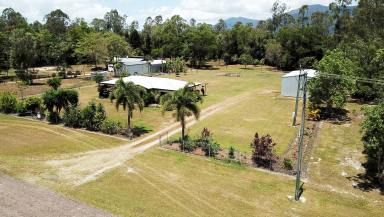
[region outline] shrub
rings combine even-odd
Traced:
[[[183,149],[184,149],[183,151],[191,152],[195,150],[197,148],[196,144],[197,143],[188,136],[185,136],[184,138],[184,142],[182,138],[179,139],[180,145],[182,150]]]
[[[51,76],[52,78],[53,76],[53,78],[57,76],[57,74],[56,73],[52,73]]]
[[[5,93],[0,93],[0,112],[7,113],[12,113],[16,112],[17,106],[17,99],[16,95],[10,92],[3,92]]]
[[[59,123],[60,121],[60,116],[58,112],[54,111],[48,113],[47,120],[51,123]]]
[[[33,113],[37,113],[37,112],[42,110],[43,106],[43,102],[42,98],[35,96],[30,96],[32,97],[28,97],[25,101],[25,108],[27,111],[31,111]]]
[[[96,73],[93,77],[92,80],[96,82],[98,84],[102,82],[103,80],[104,82],[104,75],[100,73]]]
[[[231,146],[229,149],[228,156],[230,159],[234,159],[235,157],[235,151],[236,151],[234,147]]]
[[[16,111],[19,115],[20,116],[24,116],[27,112],[28,110],[26,109],[26,105],[25,101],[18,101],[16,105]]]
[[[58,76],[64,79],[66,78],[66,72],[64,71],[59,71],[58,74]]]
[[[65,126],[69,127],[78,128],[82,127],[82,119],[80,110],[75,106],[73,106],[66,110],[65,111],[63,117],[63,121]]]
[[[100,102],[97,106],[94,101],[91,101],[81,112],[81,116],[83,121],[83,125],[86,129],[94,131],[99,131],[103,122],[106,118],[106,113],[104,108],[102,104]]]
[[[293,168],[293,164],[291,159],[288,159],[284,158],[283,163],[283,168],[287,170],[292,170]]]
[[[206,156],[216,156],[221,149],[220,144],[214,141],[212,141],[207,144],[207,145],[203,147],[203,151],[205,152]]]
[[[104,133],[112,135],[120,133],[120,132],[122,129],[121,123],[119,121],[115,121],[106,119],[102,123],[100,130]]]
[[[258,134],[257,132],[251,144],[252,149],[252,159],[253,161],[256,165],[268,168],[268,167],[272,169],[272,163],[274,160],[275,156],[274,151],[273,149],[276,144],[277,143],[274,143],[270,135],[263,136],[260,138]]]
[[[47,84],[52,88],[56,90],[61,86],[61,79],[58,77],[54,77],[52,78],[47,81]]]
[[[308,112],[307,117],[309,120],[318,121],[320,120],[320,116],[321,110],[319,109],[309,109]]]

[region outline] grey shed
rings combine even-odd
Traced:
[[[281,89],[281,94],[282,96],[291,97],[296,97],[297,93],[298,84],[300,72],[300,70],[296,70],[282,76]],[[317,73],[317,71],[312,69],[303,69],[305,70],[301,70],[301,74],[307,73],[308,79],[309,80],[315,77]],[[300,95],[298,96],[302,97],[302,93],[300,90]]]

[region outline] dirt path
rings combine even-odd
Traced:
[[[75,155],[68,159],[51,160],[46,163],[51,166],[57,169],[58,179],[67,183],[77,186],[88,182],[94,180],[105,172],[122,165],[126,161],[130,159],[135,155],[144,151],[154,146],[159,144],[159,140],[160,134],[164,140],[166,135],[171,136],[181,131],[180,124],[176,122],[161,130],[155,133],[130,143],[118,147],[87,152]],[[249,98],[255,92],[248,92],[244,94],[229,98],[217,104],[211,106],[201,111],[200,120],[203,120],[219,111],[229,107]],[[198,122],[192,117],[187,118],[187,128]]]
[[[41,187],[37,187],[0,174],[0,216],[5,217],[112,217],[115,216],[103,211],[86,205],[76,201],[71,200],[51,191]]]

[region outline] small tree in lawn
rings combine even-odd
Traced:
[[[182,130],[182,143],[184,142],[185,136],[186,117],[187,117],[193,114],[197,120],[200,114],[200,110],[197,104],[201,99],[198,93],[190,89],[190,84],[188,84],[183,88],[178,90],[172,93],[170,93],[162,97],[161,101],[163,113],[171,108],[177,109],[176,110],[175,114],[177,122],[178,120],[181,124]]]
[[[247,65],[253,64],[253,59],[251,55],[245,53],[241,55],[238,60],[242,63],[240,64],[243,64],[246,69],[247,67]]]
[[[255,164],[263,167],[272,169],[272,164],[275,158],[274,149],[273,149],[276,144],[277,143],[274,143],[270,135],[263,136],[260,138],[258,134],[259,133],[256,133],[253,140],[251,144],[252,149],[252,159]]]
[[[61,85],[61,79],[58,77],[52,77],[54,78],[50,78],[47,82],[47,83],[52,89],[57,90]]]
[[[126,109],[127,111],[127,117],[128,121],[127,134],[129,136],[131,136],[131,120],[133,117],[133,113],[136,104],[139,109],[141,113],[144,107],[144,101],[142,97],[141,96],[143,89],[136,85],[132,82],[124,83],[123,79],[120,78],[116,83],[116,86],[111,99],[117,99],[115,104],[117,111],[121,105],[125,111]]]

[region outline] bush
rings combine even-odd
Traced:
[[[287,170],[292,170],[293,168],[293,164],[291,159],[288,159],[284,158],[283,163],[283,168]]]
[[[272,163],[274,162],[274,158],[276,157],[273,149],[276,144],[277,143],[274,143],[270,135],[259,137],[258,133],[256,133],[253,140],[251,144],[252,152],[252,159],[253,161],[256,165],[272,169]]]
[[[190,152],[194,151],[197,147],[196,145],[196,141],[192,140],[189,136],[185,136],[184,138],[184,142],[182,138],[179,139],[180,144],[180,148],[184,151]]]
[[[106,119],[102,122],[100,130],[104,133],[112,135],[119,134],[122,129],[121,123],[119,121],[115,121]]]
[[[54,77],[52,78],[47,81],[47,84],[52,88],[56,90],[61,86],[61,79],[58,77]]]
[[[52,73],[51,76],[52,78],[53,76],[53,78],[57,76],[57,74],[56,73]]]
[[[99,131],[101,127],[102,124],[106,118],[106,113],[104,108],[102,104],[100,102],[97,106],[94,101],[91,101],[81,112],[81,116],[83,121],[83,125],[86,129],[94,131]]]
[[[0,93],[0,112],[7,113],[12,113],[16,112],[17,106],[17,99],[16,95],[10,92],[3,92],[5,93]]]
[[[230,159],[234,159],[235,157],[235,151],[236,151],[234,147],[231,146],[229,149],[228,156]]]
[[[43,102],[42,98],[35,96],[30,96],[32,97],[28,97],[25,101],[25,108],[28,112],[29,111],[33,113],[36,113],[42,110],[43,106]]]
[[[63,117],[63,121],[65,126],[69,127],[78,128],[82,127],[82,119],[80,110],[75,106],[73,106],[66,110],[65,111]]]
[[[221,149],[220,144],[214,141],[213,141],[209,143],[204,147],[203,148],[204,153],[205,151],[206,156],[214,156],[212,157],[216,156]]]
[[[28,110],[26,109],[26,105],[25,101],[18,101],[16,105],[16,112],[20,115],[18,116],[22,116],[26,115]]]
[[[61,119],[60,120],[60,116],[58,112],[54,111],[50,112],[49,111],[47,118],[47,120],[51,123],[55,123],[53,124],[59,123]]]
[[[309,120],[318,121],[320,120],[320,116],[321,110],[319,109],[309,109],[308,112],[307,117]]]

